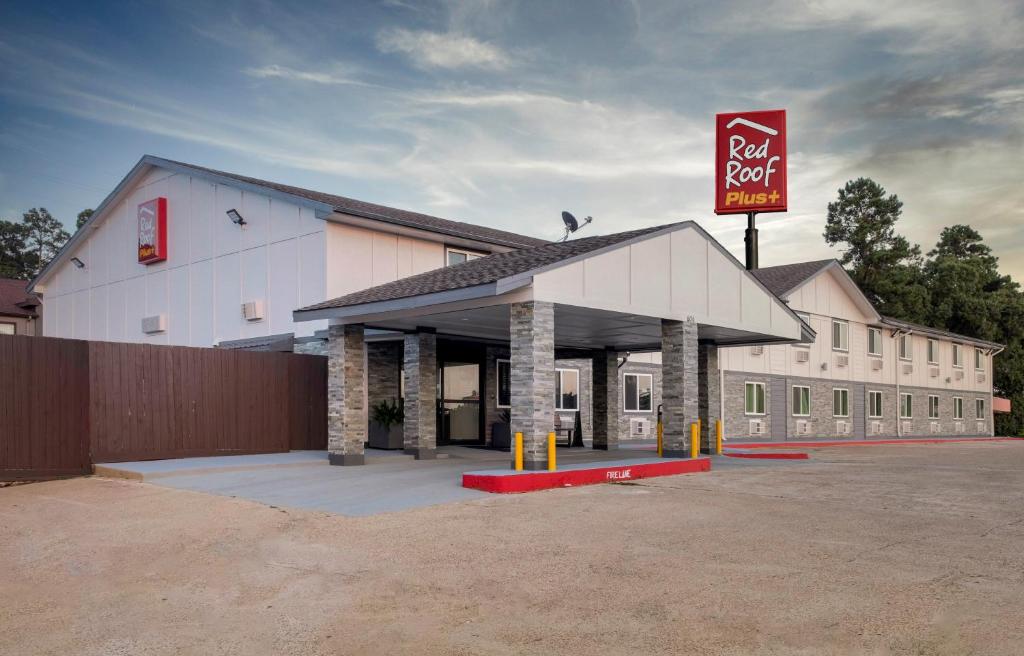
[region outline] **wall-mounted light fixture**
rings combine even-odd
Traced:
[[[236,209],[229,209],[226,213],[230,220],[237,225],[242,226],[246,225],[247,222],[244,219]]]
[[[70,261],[78,268],[81,269],[85,268],[85,264],[78,258],[76,257],[72,257]]]

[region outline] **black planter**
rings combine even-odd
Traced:
[[[508,450],[511,449],[511,435],[510,424],[502,422],[496,422],[491,424],[491,448]]]
[[[383,449],[400,449],[404,448],[404,427],[402,423],[392,425],[387,427],[380,423],[370,420],[368,430],[368,446],[372,448]]]

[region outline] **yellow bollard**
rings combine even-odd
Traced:
[[[547,467],[548,471],[556,471],[556,436],[554,432],[550,432],[548,435],[548,458]]]
[[[694,422],[691,426],[690,447],[691,445],[691,458],[695,458],[699,457],[700,451],[700,444],[698,423]]]
[[[515,432],[515,440],[514,469],[516,471],[523,471],[523,434],[520,432]]]
[[[658,421],[656,430],[657,432],[657,454],[659,458],[663,456],[663,423],[660,421]]]
[[[716,420],[716,455],[722,455],[723,451],[723,424],[721,420]]]

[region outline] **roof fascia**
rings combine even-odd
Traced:
[[[387,232],[416,239],[439,243],[449,246],[461,247],[486,252],[506,252],[520,248],[529,248],[528,246],[516,247],[485,240],[454,236],[445,232],[435,231],[383,219],[371,218],[345,210],[332,212],[326,219],[330,223]]]
[[[293,320],[298,321],[307,321],[321,319],[342,319],[362,316],[405,311],[466,300],[478,299],[497,295],[495,282],[458,289],[383,301],[373,302],[336,308],[325,308],[293,311]]]

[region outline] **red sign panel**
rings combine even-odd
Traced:
[[[148,265],[157,262],[165,261],[167,257],[167,198],[159,197],[138,205],[138,262]]]
[[[716,116],[716,214],[787,211],[786,147],[786,110],[772,110],[722,114]]]

